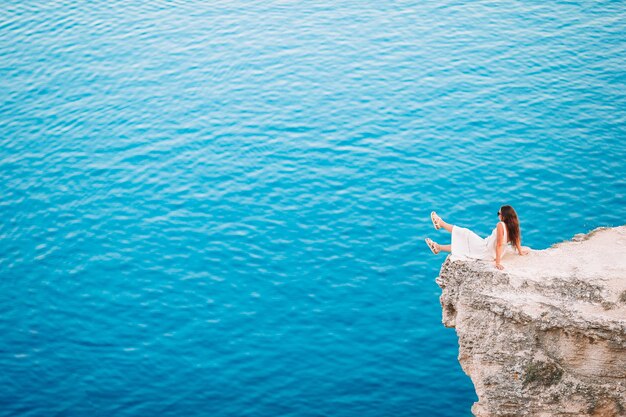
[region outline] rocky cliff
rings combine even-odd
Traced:
[[[508,253],[503,259],[504,271],[496,270],[491,262],[446,260],[437,279],[442,291],[441,300],[444,326],[455,328],[459,339],[459,360],[463,369],[471,378],[479,399],[471,408],[475,416],[626,416],[626,226],[614,228],[600,228],[586,235],[576,235],[572,241],[560,243],[546,250],[532,251],[527,257]]]

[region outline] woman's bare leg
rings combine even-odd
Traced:
[[[452,233],[452,231],[453,225],[447,223],[442,220],[440,220],[439,223],[441,226],[443,228],[449,232]]]
[[[438,215],[436,215],[436,217],[440,226],[449,232],[452,233],[452,231],[453,225],[447,223],[443,221],[443,219]]]
[[[444,252],[451,252],[451,245],[441,245],[436,242],[432,241],[431,241],[435,248],[436,248],[437,252],[438,253],[443,251]],[[428,245],[428,241],[431,239],[427,239],[427,243]]]

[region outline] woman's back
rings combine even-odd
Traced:
[[[503,237],[503,244],[507,245],[508,241],[508,236],[506,224],[504,222],[500,221],[493,230],[490,236],[485,239],[489,255],[495,260],[496,254],[496,250],[498,229],[498,225],[501,224],[504,232]]]

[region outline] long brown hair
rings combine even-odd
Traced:
[[[511,205],[505,205],[500,208],[500,212],[502,220],[505,224],[507,229],[507,233],[508,239],[513,245],[521,245],[521,234],[519,224],[519,220],[516,212]]]

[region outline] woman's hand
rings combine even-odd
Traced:
[[[517,249],[520,256],[524,256],[529,254],[530,252],[529,248],[525,247],[521,247]]]
[[[497,269],[502,270],[504,269],[504,266],[502,264],[498,263],[495,264],[495,265]]]

